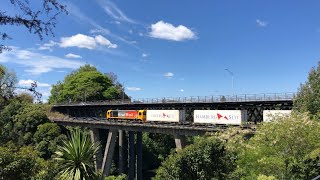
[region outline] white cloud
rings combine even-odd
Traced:
[[[69,53],[64,56],[67,58],[80,58],[81,60],[82,56],[70,53]]]
[[[105,46],[106,46],[109,48],[117,48],[117,46],[116,44],[112,44],[109,40],[100,35],[93,37],[81,34],[76,34],[76,35],[69,37],[63,37],[61,38],[60,47],[74,47],[91,49],[95,49],[99,44]]]
[[[50,56],[43,54],[27,50],[22,50],[16,47],[12,47],[12,51],[7,51],[0,54],[0,63],[5,63],[9,62],[12,63],[17,64],[26,68],[24,72],[28,72],[31,74],[36,75],[49,72],[55,70],[57,71],[65,69],[76,69],[85,64],[84,62],[60,58],[55,56]]]
[[[171,72],[168,72],[164,74],[165,77],[170,79],[171,78],[175,75]]]
[[[144,58],[148,56],[148,54],[144,53],[142,55],[143,59]]]
[[[184,89],[180,89],[180,92],[184,92]]]
[[[127,90],[132,91],[141,91],[142,89],[138,87],[127,87]]]
[[[53,47],[57,45],[58,45],[58,43],[54,41],[50,40],[49,43],[46,43],[39,47],[38,49],[41,50],[46,50],[53,51]]]
[[[117,45],[116,44],[112,44],[109,40],[100,35],[99,35],[95,37],[96,42],[100,44],[108,47],[109,48],[117,48]]]
[[[195,33],[186,27],[182,25],[180,25],[176,27],[173,25],[172,24],[161,21],[151,25],[151,32],[149,32],[149,35],[154,38],[170,40],[175,41],[182,41],[186,40],[195,39],[196,37]]]
[[[27,79],[29,80],[19,80],[18,85],[21,86],[27,86],[27,87],[31,86],[31,84],[35,82],[35,80]],[[41,83],[36,81],[37,84],[37,87],[50,87],[50,85],[46,83]]]
[[[137,22],[126,16],[124,12],[123,12],[113,3],[109,1],[107,1],[103,0],[105,1],[100,1],[100,3],[104,8],[105,12],[111,17],[117,21],[130,23],[137,24]]]
[[[257,19],[256,22],[257,26],[261,27],[265,27],[269,24],[265,21],[264,21]]]

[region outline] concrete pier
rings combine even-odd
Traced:
[[[109,131],[107,139],[106,148],[105,146],[105,151],[103,159],[102,167],[103,173],[104,176],[108,176],[110,173],[110,171],[112,163],[113,155],[115,147],[116,139],[117,135],[117,131],[113,130],[114,131]]]
[[[183,135],[174,135],[176,147],[176,150],[180,150],[184,148],[186,145],[186,137]]]
[[[102,155],[101,146],[96,153],[94,157],[95,159],[94,163],[95,165],[95,170],[97,173],[99,169],[100,171],[102,164]],[[91,138],[91,142],[94,143],[100,142],[100,140],[99,129],[95,128],[91,128],[90,133]]]

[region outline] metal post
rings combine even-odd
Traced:
[[[125,141],[125,131],[121,130],[119,130],[119,174],[121,174],[125,173],[125,168],[126,170],[125,165],[125,160],[127,160],[125,154],[126,154],[125,151],[127,150],[125,144],[126,144]]]
[[[135,176],[135,160],[136,162],[135,155],[135,149],[134,144],[135,146],[134,139],[134,133],[133,131],[129,131],[129,176],[129,180],[134,180]]]
[[[232,81],[232,93],[234,97],[234,73],[228,69],[224,69],[231,75]]]
[[[142,132],[137,132],[137,175],[136,180],[141,180],[143,179],[142,176],[143,178],[142,173],[142,162],[143,164],[142,159]]]

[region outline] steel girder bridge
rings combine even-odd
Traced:
[[[267,94],[251,95],[210,97],[172,98],[144,99],[129,101],[116,101],[108,102],[104,101],[98,102],[86,102],[59,104],[53,106],[52,110],[67,115],[67,118],[51,119],[56,123],[66,126],[78,126],[90,128],[92,141],[100,141],[106,139],[106,143],[103,157],[101,147],[96,155],[95,170],[102,169],[104,175],[109,175],[110,170],[115,147],[118,143],[119,155],[119,160],[118,165],[119,169],[119,173],[127,173],[130,179],[143,179],[142,174],[142,132],[169,134],[173,135],[175,139],[177,149],[181,149],[185,147],[186,143],[186,136],[202,135],[208,132],[220,132],[226,130],[229,126],[215,125],[195,125],[191,123],[193,110],[209,109],[228,110],[247,110],[248,114],[248,124],[240,127],[251,130],[253,134],[255,130],[255,124],[262,121],[262,114],[263,110],[288,110],[292,109],[294,93],[283,93],[281,94]],[[125,109],[129,110],[150,109],[172,109],[185,110],[187,115],[185,123],[164,123],[138,122],[122,120],[114,121],[107,121],[105,118],[106,111],[111,109]],[[106,131],[102,130],[107,130],[107,137],[105,137]]]

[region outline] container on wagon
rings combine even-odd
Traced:
[[[183,110],[147,110],[146,121],[151,121],[168,122],[181,122],[185,121],[185,111]]]
[[[275,118],[280,117],[280,118],[283,117],[281,118],[285,117],[289,117],[291,114],[292,110],[263,110],[263,122],[269,122],[274,120]]]
[[[247,111],[245,110],[194,110],[194,123],[209,124],[217,124],[236,125],[240,125],[247,122]]]

